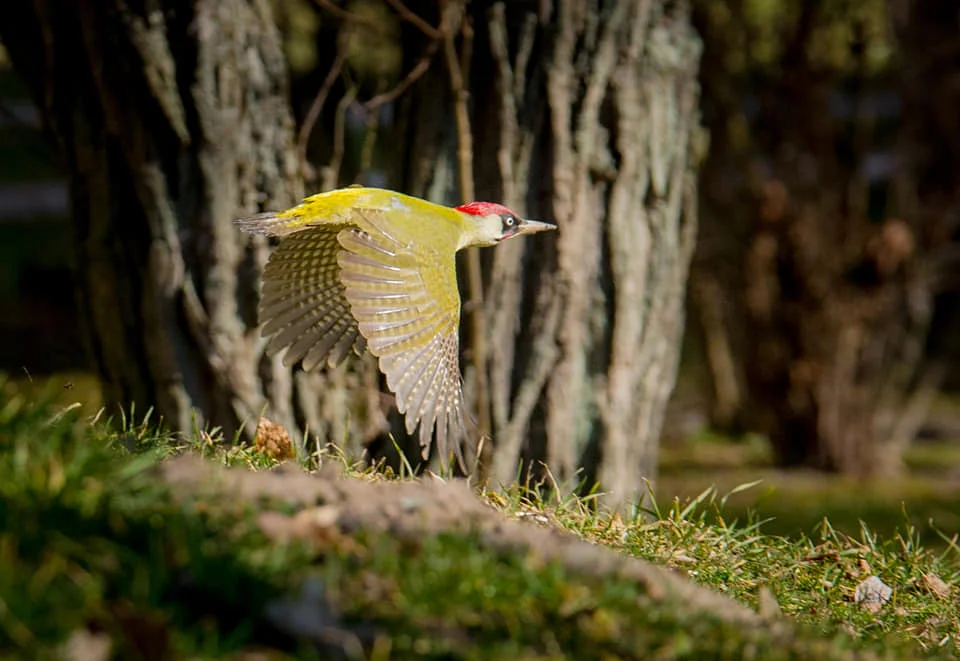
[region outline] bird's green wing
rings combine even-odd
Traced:
[[[359,356],[366,344],[352,315],[339,274],[337,254],[340,250],[336,235],[344,226],[321,225],[307,228],[287,236],[272,253],[264,270],[262,292],[259,312],[263,335],[270,338],[267,348],[268,353],[274,353],[288,346],[283,362],[290,365],[302,359],[303,369],[308,371],[325,362],[331,366],[339,365],[352,348]]]
[[[440,254],[423,247],[422,243],[405,242],[391,235],[378,211],[357,210],[359,228],[343,229],[337,236],[342,249],[338,257],[346,298],[372,353],[377,357],[389,387],[396,395],[398,410],[404,414],[408,434],[420,426],[419,438],[424,458],[428,456],[432,431],[436,427],[436,446],[442,465],[446,467],[451,448],[463,467],[462,444],[469,419],[464,410],[459,363],[459,328],[460,300],[457,285],[454,253]]]

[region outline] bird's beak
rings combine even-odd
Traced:
[[[539,232],[558,229],[556,225],[551,223],[540,221],[527,219],[520,223],[517,229],[517,233],[522,235],[538,233]]]

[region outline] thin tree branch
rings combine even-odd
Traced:
[[[338,51],[338,55],[313,101],[298,133],[297,144],[297,151],[302,174],[307,171],[307,162],[306,153],[309,139],[315,125],[319,118],[321,111],[334,82],[341,72],[344,60],[343,53]]]
[[[513,369],[516,351],[516,338],[521,315],[510,313],[519,307],[523,287],[515,286],[521,279],[522,247],[509,244],[494,254],[490,278],[490,294],[485,300],[490,346],[490,366],[489,373],[492,431],[496,436],[497,455],[494,459],[496,473],[500,460],[499,453],[515,454],[519,462],[519,448],[514,453],[510,450],[503,433],[509,421],[513,387]],[[498,2],[490,9],[488,22],[490,50],[499,72],[497,91],[500,101],[499,142],[497,150],[497,160],[500,171],[502,203],[521,213],[525,212],[518,190],[518,179],[514,170],[519,132],[518,128],[513,69],[509,60],[507,32],[504,3]]]
[[[361,150],[360,165],[357,175],[353,183],[360,183],[361,178],[370,170],[372,163],[373,153],[376,143],[379,124],[379,111],[376,109],[367,113],[364,137]]]
[[[364,16],[356,14],[341,8],[329,0],[313,0],[316,5],[342,20],[362,24],[375,29],[380,28],[375,22]]]
[[[344,151],[345,116],[347,108],[354,102],[357,92],[356,87],[350,87],[338,104],[334,122],[334,138],[333,151],[329,165],[325,169],[322,179],[321,190],[331,190],[337,188]]]
[[[910,395],[905,397],[897,416],[888,429],[877,430],[877,433],[884,434],[878,445],[882,449],[876,454],[881,465],[886,464],[887,474],[896,474],[897,463],[902,461],[903,454],[917,436],[921,427],[926,420],[934,399],[940,392],[945,373],[945,369],[942,363],[935,363],[927,366],[921,371],[917,386]]]
[[[513,94],[516,99],[522,99],[526,88],[526,72],[533,49],[536,33],[537,24],[535,15],[529,13],[525,19],[518,45],[515,64],[513,68],[515,76]],[[504,32],[505,30],[505,18],[504,20]]]
[[[393,88],[375,96],[363,103],[363,107],[368,111],[372,111],[387,103],[392,102],[404,93],[414,83],[427,72],[442,40],[436,39],[429,44],[420,60],[403,79]]]
[[[444,5],[444,48],[454,104],[458,138],[458,155],[461,195],[465,202],[475,200],[473,172],[473,154],[472,135],[467,103],[467,93],[464,77],[464,61],[459,59],[454,41],[455,32],[452,28],[456,21],[447,19],[455,12],[460,12],[463,56],[469,53],[473,30],[467,25],[467,19],[462,13],[464,8],[462,4],[450,1]],[[490,434],[490,420],[488,384],[486,365],[486,328],[483,306],[483,288],[480,256],[476,248],[467,251],[469,299],[467,306],[470,311],[472,326],[472,358],[477,380],[477,419],[480,436]]]
[[[532,417],[536,405],[540,400],[546,383],[560,356],[559,348],[554,340],[560,323],[562,298],[551,292],[545,298],[550,300],[543,314],[543,326],[537,334],[537,339],[533,347],[530,367],[515,398],[513,414],[502,430],[498,439],[497,451],[494,457],[493,476],[498,483],[493,486],[508,485],[513,478],[520,462],[525,432]]]
[[[404,5],[400,0],[386,0],[387,3],[392,6],[402,19],[407,21],[414,25],[426,35],[433,40],[440,40],[443,36],[442,30],[435,28],[421,18]]]

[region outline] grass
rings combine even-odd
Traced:
[[[347,544],[277,543],[258,526],[258,514],[290,505],[178,493],[165,483],[156,467],[173,454],[192,452],[247,470],[265,470],[275,462],[247,447],[225,447],[214,430],[183,439],[164,432],[145,415],[132,412],[118,428],[36,392],[29,397],[7,391],[0,412],[0,658],[53,657],[65,645],[91,638],[109,643],[114,658],[236,658],[236,654],[268,650],[271,658],[329,658],[334,649],[345,658],[523,659],[640,658],[857,658],[873,652],[889,658],[951,658],[959,652],[960,608],[942,586],[955,593],[960,571],[955,545],[936,552],[922,545],[914,528],[882,540],[868,529],[851,538],[824,522],[815,533],[788,538],[764,533],[768,525],[747,517],[735,522],[726,516],[727,499],[708,489],[690,502],[648,503],[645,514],[630,521],[597,509],[589,498],[514,489],[484,492],[483,497],[508,517],[532,517],[604,546],[665,565],[766,614],[771,626],[758,629],[739,628],[723,618],[655,599],[636,583],[612,579],[588,579],[559,565],[534,562],[522,552],[486,552],[471,534],[451,532],[414,541],[358,530]],[[895,589],[891,601],[875,614],[859,608],[852,599],[857,583],[873,574]],[[306,609],[312,616],[303,635],[292,635],[278,624],[276,613]],[[327,454],[324,461],[338,461],[348,475],[362,479],[394,479]],[[320,606],[307,607],[311,585],[321,592]],[[769,598],[771,594],[786,619],[773,617]]]
[[[937,595],[931,587],[934,576],[954,586],[960,575],[956,545],[935,553],[920,544],[916,529],[909,528],[884,541],[864,526],[855,538],[836,531],[826,518],[814,535],[791,538],[763,533],[766,523],[750,519],[740,522],[724,518],[726,499],[710,488],[691,501],[683,504],[676,500],[665,510],[653,507],[651,523],[632,525],[568,513],[554,515],[554,521],[575,533],[682,572],[699,582],[758,609],[758,595],[769,589],[783,614],[827,632],[837,626],[878,649],[894,649],[907,638],[924,651],[949,650],[952,655],[960,651],[957,639],[960,611],[951,600]],[[854,601],[855,586],[871,574],[896,587],[892,601],[878,614],[861,609]]]
[[[960,446],[955,440],[918,442],[909,448],[904,459],[907,469],[902,476],[894,479],[859,480],[808,470],[780,471],[772,467],[769,446],[762,438],[752,438],[736,443],[720,438],[701,438],[688,443],[662,449],[657,493],[662,497],[690,499],[712,485],[723,494],[744,483],[759,482],[755,488],[734,494],[726,503],[727,516],[745,518],[750,511],[769,521],[764,527],[765,532],[792,537],[817,534],[826,516],[837,530],[857,537],[864,521],[872,531],[887,539],[908,526],[914,528],[924,544],[936,548],[944,548],[943,534],[949,538],[960,531],[960,483],[954,477],[960,469]]]

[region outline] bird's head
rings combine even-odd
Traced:
[[[455,208],[466,216],[470,225],[469,230],[460,247],[479,246],[492,246],[509,237],[557,229],[555,224],[522,218],[503,205],[486,202],[472,202]]]

